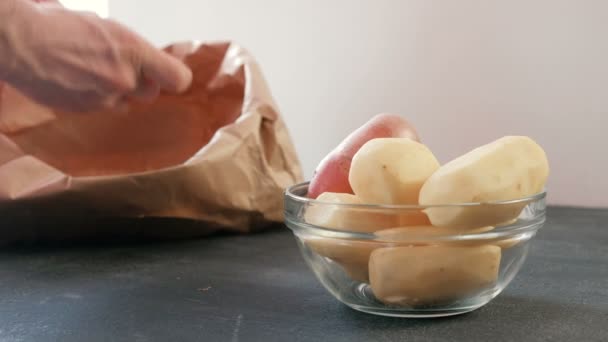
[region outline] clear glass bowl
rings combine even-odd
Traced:
[[[341,302],[357,310],[373,314],[403,317],[436,317],[460,314],[474,310],[488,303],[508,285],[520,269],[526,258],[530,241],[545,222],[545,192],[528,197],[509,201],[425,206],[371,205],[363,204],[340,204],[324,202],[307,198],[308,182],[291,186],[285,193],[285,224],[293,231],[305,261],[325,288]],[[431,211],[448,215],[456,212],[465,218],[458,227],[432,227],[425,213]],[[494,220],[508,219],[506,223],[488,225]]]

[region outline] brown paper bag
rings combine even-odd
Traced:
[[[8,86],[2,86],[0,101],[0,213],[5,221],[0,227],[0,241],[4,238],[19,239],[19,231],[10,225],[10,217],[41,217],[54,219],[79,217],[78,222],[96,222],[108,218],[140,218],[159,217],[189,219],[206,223],[189,230],[187,234],[202,235],[218,229],[241,232],[248,232],[282,221],[283,200],[282,195],[284,188],[302,179],[301,168],[287,129],[273,100],[260,70],[253,58],[242,47],[229,43],[179,43],[166,48],[183,57],[194,72],[193,86],[185,93],[179,95],[163,94],[152,104],[131,103],[128,112],[62,113],[35,104]],[[72,227],[58,225],[52,236],[78,234],[88,229],[86,224]],[[167,236],[174,234],[175,228],[168,224],[165,228]],[[157,226],[155,234],[163,236],[163,228]],[[118,230],[130,229],[126,225]]]

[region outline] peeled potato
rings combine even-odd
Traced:
[[[427,225],[421,226],[413,226],[394,228],[377,231],[375,234],[381,242],[390,242],[395,246],[401,246],[408,245],[412,246],[431,245],[456,246],[470,246],[493,245],[500,247],[504,250],[511,248],[523,241],[521,237],[486,239],[488,238],[476,239],[448,240],[443,241],[436,238],[443,236],[448,236],[472,234],[479,234],[491,231],[495,227],[489,226],[471,229],[461,229],[450,227],[439,227]]]
[[[426,226],[430,225],[430,221],[427,215],[423,211],[419,210],[407,210],[396,214],[399,218],[399,224],[394,227],[415,226]]]
[[[420,205],[448,204],[470,202],[483,202],[518,199],[538,193],[544,188],[549,172],[548,162],[544,150],[530,138],[519,136],[508,136],[476,149],[442,166],[426,180],[420,191],[419,201]],[[433,225],[442,226],[462,227],[498,225],[518,217],[526,202],[508,205],[489,204],[477,206],[461,206],[428,208],[425,211]]]
[[[374,233],[382,241],[397,243],[400,245],[410,244],[411,245],[456,245],[460,246],[469,245],[480,245],[479,240],[447,241],[435,240],[443,236],[451,236],[461,234],[476,234],[491,231],[494,227],[490,226],[463,230],[456,229],[449,227],[437,227],[428,225],[426,226],[415,226],[403,227],[381,230]]]
[[[317,237],[309,237],[302,240],[315,252],[320,255],[331,259],[335,262],[342,266],[345,271],[352,279],[363,282],[369,282],[368,273],[368,263],[371,252],[375,249],[383,247],[388,247],[413,244],[422,245],[429,243],[419,239],[421,236],[433,236],[446,234],[449,229],[433,227],[434,226],[413,226],[379,230],[374,233],[382,242],[366,240],[351,240],[335,238]],[[450,230],[451,234],[455,233]]]
[[[513,247],[524,241],[524,240],[516,238],[508,238],[510,239],[506,239],[498,240],[495,242],[493,244],[503,249],[508,249]]]
[[[365,203],[384,204],[417,204],[420,189],[428,177],[439,168],[439,163],[433,154],[425,145],[407,138],[381,138],[371,140],[362,146],[353,158],[349,178],[350,183],[355,194]]]
[[[383,113],[376,115],[362,126],[346,137],[340,145],[339,145],[324,158],[317,167],[309,185],[308,193],[308,197],[312,198],[316,198],[321,194],[325,192],[344,193],[353,193],[348,178],[351,165],[351,161],[356,152],[368,141],[375,138],[390,137],[403,137],[415,140],[419,140],[417,133],[411,124],[399,115]]]
[[[433,237],[458,234],[460,231],[450,228],[430,226],[413,226],[379,230],[374,233],[379,241],[361,240],[351,240],[335,238],[317,237],[303,238],[305,244],[309,246],[315,253],[328,258],[339,264],[352,280],[369,283],[368,264],[371,253],[376,249],[381,248],[403,246],[427,246],[431,245],[460,246],[480,246],[480,241],[450,241],[442,242],[434,241]],[[470,234],[488,232],[494,227],[482,227],[461,232]],[[502,246],[503,242],[509,244],[510,239],[493,244]]]
[[[305,212],[305,222],[321,227],[354,232],[364,232],[369,233],[385,229],[412,224],[428,225],[428,219],[425,214],[419,211],[407,211],[399,212],[391,211],[387,212],[361,209],[357,210],[342,207],[338,205],[334,206],[327,204],[312,204]],[[339,239],[320,237],[303,238],[305,244],[309,246],[313,251],[338,263],[352,279],[363,282],[368,282],[368,262],[370,253],[373,249],[387,245],[371,241]],[[340,193],[324,193],[317,197],[317,201],[340,204],[360,204],[361,202],[356,195]]]
[[[351,194],[335,193],[323,193],[316,199],[319,201],[339,204],[337,205],[333,206],[325,204],[313,204],[306,210],[305,217],[306,222],[322,227],[327,228],[357,232],[373,232],[380,229],[396,227],[403,221],[408,219],[391,212],[383,212],[361,209],[355,210],[341,207],[340,204],[362,204],[357,196]],[[415,218],[408,218],[413,221]],[[424,218],[418,218],[420,221]]]
[[[501,251],[500,247],[488,245],[469,247],[439,246],[421,246],[378,248],[371,253],[369,263],[369,277],[372,290],[377,299],[389,305],[402,306],[418,306],[439,304],[459,299],[493,286],[497,280],[501,256]]]
[[[312,237],[304,239],[305,244],[309,246],[312,250],[320,255],[328,258],[339,264],[352,279],[358,281],[368,283],[368,263],[371,252],[375,249],[384,245],[372,241],[339,239],[319,237]]]

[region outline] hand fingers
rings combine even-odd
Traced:
[[[120,113],[127,113],[130,109],[130,100],[133,99],[146,103],[150,103],[154,101],[158,96],[160,92],[160,88],[158,84],[144,77],[141,77],[141,80],[136,89],[132,92],[119,97],[108,101],[106,104],[108,108],[115,112]]]
[[[141,51],[141,55],[139,59],[142,74],[147,78],[157,83],[161,89],[171,92],[180,93],[186,90],[190,85],[192,81],[192,71],[182,62],[168,53],[154,47],[144,42]]]
[[[173,56],[167,52],[157,48],[123,25],[113,20],[106,20],[115,31],[116,36],[124,43],[128,43],[130,48],[130,57],[133,62],[133,66],[138,70],[138,76],[143,77],[157,84],[160,89],[175,93],[180,93],[186,90],[190,86],[192,79],[192,71],[181,60]]]
[[[150,102],[154,100],[159,95],[160,91],[160,86],[155,82],[149,79],[142,75],[140,82],[135,90],[129,95],[132,97],[144,102]]]
[[[190,42],[181,42],[179,43],[175,43],[169,46],[162,50],[179,59],[183,60],[187,55],[193,51],[194,47],[194,43]]]
[[[128,113],[130,108],[128,100],[124,99],[126,100],[122,100],[116,103],[112,109],[114,112],[124,114]]]

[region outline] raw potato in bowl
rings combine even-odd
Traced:
[[[362,146],[353,158],[349,178],[350,183],[356,195],[365,203],[378,204],[417,204],[420,189],[429,176],[439,168],[439,163],[433,154],[425,145],[407,138],[380,138],[371,140]]]
[[[359,204],[364,204],[356,195],[341,193],[335,193],[327,192],[322,194],[317,198],[317,202],[311,204],[307,209],[305,215],[306,222],[320,227],[341,230],[357,232],[374,232],[382,229],[406,226],[411,226],[428,225],[430,223],[426,215],[421,211],[406,210],[401,213],[396,213],[391,211],[373,210],[374,209],[366,210],[362,209],[356,210],[348,210],[351,208],[342,205]],[[318,201],[324,203],[324,205],[317,205]],[[328,206],[327,203],[332,203],[336,205]]]
[[[348,177],[351,166],[352,159],[356,152],[367,142],[375,138],[392,137],[404,137],[419,141],[418,135],[414,128],[400,115],[384,113],[376,115],[363,125],[349,135],[333,150],[320,162],[316,169],[309,186],[308,193],[308,198],[315,198],[325,192],[348,193],[353,193]]]
[[[456,233],[452,229],[426,225],[424,226],[411,226],[379,230],[373,233],[377,237],[378,241],[358,239],[352,239],[350,240],[338,238],[318,237],[303,237],[303,240],[306,245],[321,256],[326,257],[339,264],[352,279],[357,281],[369,283],[368,266],[370,255],[375,249],[384,247],[409,246],[424,246],[437,244],[432,238],[447,235],[453,235]],[[494,227],[484,227],[480,228],[460,231],[462,233],[478,233],[491,230]],[[451,243],[459,246],[470,245],[479,245],[479,242],[463,242],[459,243]],[[446,245],[450,243],[445,242]]]
[[[353,194],[335,193],[323,193],[305,211],[305,221],[318,227],[355,232],[383,234],[381,232],[390,228],[412,225],[428,225],[429,221],[425,214],[419,211],[405,211],[397,214],[391,211],[385,212],[378,210],[357,210],[341,205],[362,204],[359,198]],[[352,279],[363,282],[368,282],[368,272],[367,272],[369,256],[372,250],[384,245],[369,241],[338,239],[323,237],[303,238],[304,243],[318,254],[328,258],[339,264]],[[317,202],[323,202],[323,205],[316,205]],[[326,203],[333,203],[333,206]]]
[[[541,147],[528,137],[516,136],[507,136],[480,147],[442,166],[425,182],[420,191],[419,201],[420,205],[434,205],[471,202],[480,203],[513,200],[533,195],[542,191],[548,178],[549,168],[545,153]],[[449,227],[498,225],[517,218],[527,203],[523,202],[510,205],[501,205],[463,206],[429,208],[425,210],[433,225]]]
[[[456,229],[449,227],[438,227],[430,225],[425,226],[417,226],[401,227],[383,230],[375,232],[376,236],[383,241],[386,241],[415,244],[463,244],[467,242],[448,242],[436,241],[435,238],[446,236],[452,236],[462,234],[473,234],[491,231],[494,227],[490,226],[468,229]]]
[[[316,201],[331,203],[335,203],[335,206],[317,206],[313,203],[306,211],[305,217],[307,222],[321,227],[342,230],[358,232],[373,232],[382,229],[396,227],[400,225],[400,219],[397,215],[370,211],[356,211],[340,205],[343,204],[362,204],[361,200],[355,195],[343,193],[333,193],[327,192],[320,195]]]
[[[454,239],[446,239],[445,241],[435,238],[448,237],[452,237],[460,235],[479,234],[492,231],[496,227],[488,226],[477,228],[472,228],[466,229],[450,227],[442,227],[427,225],[425,226],[412,226],[387,229],[375,232],[375,235],[382,241],[389,241],[397,245],[433,245],[456,246],[462,247],[467,246],[494,245],[505,249],[512,248],[520,242],[521,237],[500,238],[486,239],[464,239],[460,240]]]
[[[413,246],[380,248],[373,251],[370,256],[369,267],[369,277],[372,290],[377,299],[389,305],[406,306],[415,306],[434,305],[455,300],[477,292],[485,288],[491,288],[497,280],[501,256],[501,251],[500,247],[489,245],[472,247],[434,246]]]
[[[410,317],[436,317],[464,313],[485,305],[503,290],[519,270],[526,255],[528,243],[545,221],[545,196],[543,192],[549,173],[548,161],[543,149],[529,137],[507,136],[480,147],[441,166],[431,150],[416,139],[405,137],[373,137],[370,131],[349,142],[349,155],[334,155],[323,163],[314,189],[342,189],[297,198],[290,223],[305,251],[304,255],[322,283],[340,301],[358,310],[382,315]],[[310,188],[304,184],[294,186],[295,193],[305,193]],[[344,171],[348,169],[348,182],[344,182]],[[349,168],[334,168],[345,164]],[[299,227],[298,221],[308,223]],[[340,165],[338,160],[349,161]]]
[[[336,238],[316,237],[304,237],[303,240],[305,244],[315,252],[322,256],[330,259],[341,266],[349,277],[356,281],[367,283],[369,282],[368,273],[368,267],[369,257],[372,251],[377,248],[382,247],[387,245],[371,241],[361,240],[349,240]]]

